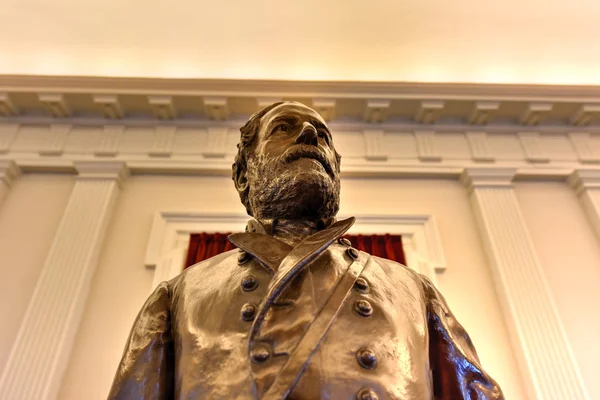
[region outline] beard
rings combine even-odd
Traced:
[[[339,209],[340,184],[339,176],[330,165],[311,158],[298,157],[298,152],[289,151],[280,157],[276,158],[260,156],[249,158],[247,166],[247,174],[249,185],[248,201],[254,217],[260,219],[308,219],[313,220],[332,217],[336,215]]]

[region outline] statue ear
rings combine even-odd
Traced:
[[[239,193],[243,193],[247,191],[249,185],[247,177],[246,168],[242,167],[241,163],[236,163],[234,169],[233,179],[236,188]]]

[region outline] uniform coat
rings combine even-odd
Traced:
[[[339,239],[352,224],[354,218],[334,223],[293,247],[265,233],[269,230],[252,220],[246,233],[233,235],[230,239],[239,249],[219,255],[189,268],[172,280],[159,285],[140,311],[132,330],[109,396],[113,399],[372,399],[503,399],[501,390],[492,378],[482,369],[468,334],[453,316],[442,296],[427,278],[398,263],[356,251],[346,239]]]

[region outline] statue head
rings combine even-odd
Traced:
[[[241,200],[250,216],[260,219],[313,219],[334,217],[339,209],[340,182],[339,178],[340,164],[340,156],[335,149],[330,130],[321,116],[314,110],[298,102],[280,102],[272,104],[252,115],[248,121],[241,129],[241,139],[232,169],[232,176]]]

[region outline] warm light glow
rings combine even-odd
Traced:
[[[585,7],[574,7],[568,2],[557,0],[530,0],[527,7],[517,0],[501,2],[482,0],[475,5],[471,0],[410,2],[388,2],[357,7],[344,0],[331,0],[326,10],[318,0],[282,4],[274,0],[262,0],[259,5],[249,2],[210,2],[178,0],[177,7],[160,7],[154,3],[128,2],[89,3],[73,0],[63,0],[53,8],[41,0],[28,1],[8,0],[0,14],[0,27],[6,40],[0,42],[0,74],[90,75],[135,77],[382,81],[465,82],[556,84],[600,84],[600,46],[594,38],[600,37],[597,16],[600,12],[600,2],[591,2]]]

